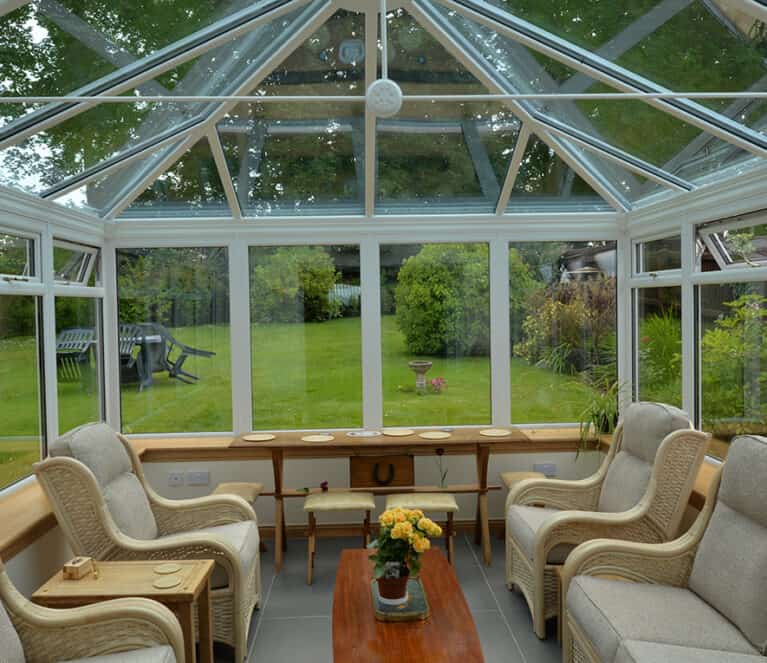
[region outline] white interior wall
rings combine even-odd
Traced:
[[[22,594],[29,596],[62,567],[65,562],[73,557],[73,553],[69,547],[60,528],[55,527],[11,559],[6,562],[5,566],[10,578]],[[0,660],[3,660],[1,651]]]
[[[173,500],[208,495],[219,483],[227,481],[257,481],[263,483],[267,491],[273,490],[273,478],[271,462],[267,460],[258,461],[173,462],[152,462],[143,464],[148,482],[162,495]],[[500,454],[491,456],[489,467],[489,482],[499,484],[502,471],[532,471],[534,462],[556,463],[558,478],[579,479],[592,474],[597,468],[602,456],[599,452],[582,452],[577,459],[575,452]],[[342,458],[310,460],[287,459],[285,463],[285,484],[287,488],[317,487],[321,481],[327,480],[331,487],[349,487],[349,460]],[[447,482],[457,484],[477,482],[474,456],[444,456],[444,466],[448,471]],[[168,473],[173,472],[202,471],[210,472],[210,486],[168,486]],[[440,481],[435,457],[416,457],[416,482],[425,485],[435,485]],[[290,498],[286,501],[286,520],[289,525],[306,524],[301,498]],[[274,500],[270,497],[263,497],[256,502],[256,511],[261,525],[274,525]],[[502,518],[505,490],[491,491],[489,501],[490,518]],[[472,495],[458,495],[460,510],[459,519],[473,519],[477,497]],[[360,522],[359,514],[319,514],[318,522]],[[377,498],[379,512],[383,507],[383,498]]]

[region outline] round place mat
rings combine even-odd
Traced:
[[[327,442],[331,441],[335,439],[333,435],[327,434],[314,434],[310,435],[306,435],[301,438],[302,441],[309,442]]]
[[[245,441],[252,442],[262,442],[274,440],[276,436],[270,433],[257,433],[253,434],[242,435],[242,439]]]
[[[397,437],[401,437],[413,435],[416,432],[412,429],[406,428],[390,428],[382,430],[385,436]]]
[[[381,435],[381,431],[371,430],[367,430],[363,431],[350,431],[345,434],[349,437],[358,438],[368,438],[377,437]]]
[[[480,431],[480,435],[491,437],[503,437],[511,435],[512,431],[507,429],[495,428],[485,429]]]
[[[437,440],[446,439],[451,437],[451,433],[442,431],[428,431],[419,434],[419,437],[424,438],[422,439]]]
[[[181,564],[173,563],[165,563],[154,567],[153,571],[157,574],[162,575],[167,575],[176,573],[182,570]]]
[[[170,589],[176,587],[182,583],[182,579],[180,577],[173,575],[168,576],[163,576],[157,579],[153,583],[153,587],[157,589]]]

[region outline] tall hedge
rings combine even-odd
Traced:
[[[410,353],[420,355],[440,355],[457,356],[488,353],[489,349],[489,304],[488,249],[486,244],[431,244],[423,247],[417,254],[406,259],[401,267],[395,292],[397,325],[404,335]]]

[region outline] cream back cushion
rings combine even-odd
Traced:
[[[118,528],[128,536],[138,539],[155,539],[158,534],[157,525],[144,489],[132,469],[131,459],[116,433],[104,423],[90,423],[69,431],[53,443],[50,452],[51,456],[66,456],[76,459],[89,468],[94,475],[100,487],[107,506]]]
[[[749,436],[737,438],[732,444],[725,463],[716,507],[698,550],[688,586],[714,608],[733,622],[761,653],[767,653],[767,438]]]
[[[21,642],[15,629],[1,601],[0,603],[0,660],[4,663],[25,663],[25,658]]]
[[[647,402],[640,402],[629,405],[622,418],[623,428],[621,448],[608,469],[600,496],[598,510],[604,512],[621,512],[634,507],[644,495],[651,477],[652,469],[658,449],[665,438],[671,433],[677,430],[690,428],[689,418],[685,412],[669,405]]]

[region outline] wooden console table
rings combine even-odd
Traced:
[[[131,597],[148,598],[162,603],[172,611],[179,621],[183,633],[186,663],[196,663],[194,606],[197,606],[199,629],[200,663],[213,663],[213,640],[210,580],[215,564],[213,560],[180,560],[171,562],[182,568],[175,574],[181,581],[178,585],[168,589],[156,589],[153,584],[159,577],[169,578],[155,572],[154,568],[169,563],[162,560],[149,561],[95,561],[98,576],[91,574],[77,580],[64,580],[62,571],[58,572],[33,594],[32,599],[37,604],[51,608],[72,608],[112,599]]]
[[[488,485],[488,467],[490,454],[528,451],[546,449],[546,443],[562,448],[563,440],[554,436],[549,440],[538,439],[532,432],[512,428],[509,435],[502,437],[487,437],[480,434],[481,428],[459,428],[453,430],[449,438],[437,440],[422,439],[417,433],[404,437],[392,437],[381,435],[374,437],[349,437],[346,432],[331,432],[335,439],[328,442],[307,442],[300,439],[307,433],[297,432],[275,433],[276,439],[264,442],[248,442],[237,436],[228,447],[241,453],[249,449],[270,453],[274,475],[274,493],[261,493],[265,496],[273,495],[275,499],[275,571],[281,570],[286,542],[286,527],[284,511],[284,499],[303,498],[307,495],[306,491],[286,489],[284,485],[284,464],[287,458],[313,458],[396,455],[435,455],[439,448],[447,455],[472,455],[476,457],[477,483],[467,485],[453,485],[442,488],[430,486],[373,486],[336,489],[341,491],[358,490],[380,494],[411,492],[432,492],[469,493],[478,495],[475,522],[475,540],[482,545],[483,559],[488,566],[492,559],[490,539],[487,492],[501,487]],[[568,448],[574,448],[574,443],[568,442]]]

